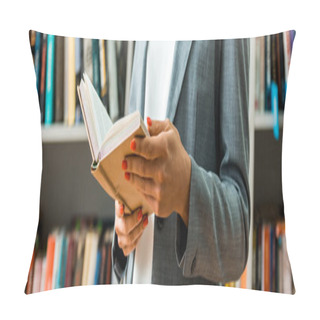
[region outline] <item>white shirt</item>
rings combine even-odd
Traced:
[[[175,41],[150,41],[148,45],[146,77],[145,102],[144,118],[145,122],[147,117],[156,120],[165,120],[166,115],[173,62]],[[136,248],[135,257],[133,276],[133,283],[151,283],[152,277],[153,242],[154,240],[154,214],[149,216],[148,225],[144,231],[142,236],[140,239]]]

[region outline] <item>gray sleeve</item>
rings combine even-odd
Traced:
[[[236,280],[241,276],[246,264],[248,252],[248,241],[250,220],[249,209],[249,196],[248,177],[249,155],[248,105],[249,59],[249,42],[244,40],[225,40],[222,45],[221,54],[220,79],[220,127],[221,159],[219,171],[215,173],[202,169],[191,155],[191,175],[189,209],[189,221],[187,229],[178,215],[176,242],[176,251],[178,263],[186,277],[195,277],[200,276],[214,282],[226,282]]]

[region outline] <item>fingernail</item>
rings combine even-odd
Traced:
[[[138,221],[141,221],[142,217],[142,210],[140,209],[138,213]]]
[[[147,122],[148,126],[152,126],[152,121],[150,117],[147,117]]]
[[[124,160],[122,162],[122,169],[125,170],[127,169],[127,162],[128,161]]]
[[[143,228],[147,228],[146,227],[148,224],[148,215],[146,214],[143,218]]]
[[[136,143],[135,139],[133,139],[130,144],[130,149],[133,151],[135,151],[136,147]]]
[[[125,172],[125,178],[128,182],[130,179],[130,173],[129,172]]]
[[[123,216],[124,210],[124,206],[122,205],[120,205],[119,211],[121,216],[122,214]]]

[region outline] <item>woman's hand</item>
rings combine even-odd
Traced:
[[[191,166],[191,161],[189,156],[183,146],[178,132],[174,125],[168,119],[164,121],[152,121],[148,117],[148,127],[151,136],[142,138],[137,137],[132,140],[130,145],[133,155],[128,156],[123,160],[122,167],[125,172],[125,178],[139,190],[147,200],[156,215],[162,217],[168,217],[174,210],[180,215],[186,225],[188,225],[189,209],[189,197]]]
[[[141,209],[137,209],[131,213],[125,213],[124,205],[115,200],[115,231],[118,237],[118,245],[122,250],[125,256],[128,256],[136,247],[139,240],[142,235],[143,231],[148,224],[148,214],[143,215]]]

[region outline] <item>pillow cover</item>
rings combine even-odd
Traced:
[[[118,260],[113,256],[116,249],[112,246],[114,235],[114,202],[96,182],[90,173],[91,157],[84,117],[82,113],[77,91],[83,72],[87,74],[112,120],[120,119],[131,111],[133,100],[129,90],[139,92],[139,70],[144,67],[135,60],[140,53],[142,45],[133,41],[119,41],[73,38],[46,34],[32,30],[29,35],[35,71],[41,118],[43,150],[43,166],[40,205],[39,225],[25,292],[30,293],[70,286],[119,283]],[[157,219],[154,228],[162,229],[168,224],[174,224],[177,237],[176,249],[167,252],[175,259],[177,254],[179,265],[188,279],[194,271],[197,276],[194,283],[210,282],[230,286],[285,293],[295,293],[286,246],[284,215],[284,206],[282,197],[281,166],[282,129],[288,73],[295,31],[286,32],[251,39],[199,41],[191,42],[184,61],[172,58],[172,84],[181,91],[179,100],[185,94],[192,100],[205,105],[207,97],[204,84],[212,84],[220,95],[232,96],[232,84],[244,91],[246,86],[237,82],[243,80],[241,72],[249,75],[247,93],[243,93],[249,117],[249,128],[242,133],[244,145],[250,145],[250,161],[254,161],[254,171],[242,169],[247,173],[244,184],[249,183],[249,189],[243,186],[252,218],[246,220],[249,243],[249,250],[243,254],[247,267],[239,266],[240,274],[224,278],[218,276],[214,266],[205,265],[206,272],[202,277],[200,263],[195,258],[190,262],[191,270],[188,277],[188,251],[192,245],[192,225],[197,219],[189,212],[189,229],[184,228],[183,222],[173,215],[165,219]],[[196,126],[198,121],[204,129],[207,123],[199,121],[204,116],[208,118],[215,113],[208,112],[201,116],[196,112],[181,109],[179,102],[172,121],[177,127],[188,154],[202,149],[200,145],[187,145],[199,131]],[[210,66],[218,63],[221,69],[229,64],[240,70],[240,74],[231,75],[233,82],[225,88],[222,82],[216,85],[217,74],[210,80]],[[205,156],[199,152],[192,156],[192,168],[204,167],[208,172]],[[202,49],[207,60],[200,61],[195,70],[190,69],[193,61]],[[221,261],[229,265],[234,263],[228,252],[221,250]],[[175,63],[186,70],[181,79],[174,77]],[[188,126],[188,132],[184,132],[183,114],[196,123]],[[213,120],[217,126],[224,126],[224,112],[219,121]],[[246,51],[250,60],[247,65],[244,56],[235,56]],[[162,266],[163,262],[154,255],[154,263]],[[191,176],[190,193],[194,192],[192,185],[196,179]],[[221,135],[230,135],[225,127],[221,131]],[[176,49],[188,44],[176,42]],[[204,133],[201,145],[208,143]],[[217,55],[218,50],[213,48],[218,48],[227,54]],[[169,89],[169,100],[175,98]],[[249,132],[253,136],[255,140],[249,140]],[[226,202],[223,206],[227,211],[229,206]],[[128,263],[122,254],[121,261]],[[158,238],[154,235],[155,246]],[[224,63],[224,59],[233,59]],[[215,57],[214,63],[209,59]]]

